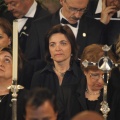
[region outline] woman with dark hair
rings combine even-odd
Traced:
[[[47,33],[45,39],[45,43],[46,55],[45,57],[47,62],[47,66],[41,71],[36,72],[33,77],[31,85],[31,88],[38,87],[45,87],[49,89],[56,94],[59,87],[60,86],[66,84],[73,84],[78,82],[79,80],[80,73],[80,69],[77,65],[75,61],[76,60],[77,48],[75,38],[73,33],[71,29],[67,26],[63,26],[59,24],[51,28]]]
[[[12,103],[11,98],[12,100],[12,93],[10,89],[8,89],[12,84],[12,63],[13,65],[12,60],[12,52],[11,48],[4,48],[0,50],[0,120],[12,120]],[[25,95],[27,91],[23,89],[24,90],[19,90],[17,94],[18,94],[17,99],[17,120],[24,120],[24,105],[25,101],[24,96]],[[18,70],[19,69],[21,69],[21,60],[19,56]]]

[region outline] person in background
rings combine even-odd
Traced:
[[[26,111],[25,120],[57,120],[57,111],[58,113],[57,108],[56,99],[52,92],[51,92],[47,89],[40,88],[36,88],[36,89],[30,91],[28,95],[27,94],[26,107],[25,105]]]
[[[12,85],[12,63],[13,65],[12,61],[13,61],[12,57],[12,53],[11,48],[4,48],[0,50],[0,120],[12,120],[12,103],[11,101],[12,97],[12,93],[10,89],[7,88]],[[25,101],[24,96],[27,92],[27,91],[23,89],[24,90],[19,90],[17,98],[17,120],[24,120],[25,109],[24,108],[25,104],[24,106]],[[22,65],[21,67],[21,61],[19,56],[19,60],[18,69],[21,69]]]
[[[60,24],[65,25],[67,24],[72,30],[75,36],[77,45],[78,45],[78,50],[80,56],[82,52],[85,46],[86,46],[93,43],[102,43],[102,36],[105,26],[103,23],[92,18],[88,17],[85,15],[87,8],[87,7],[89,0],[60,0],[61,8],[60,10],[59,10],[54,14],[35,21],[32,24],[29,36],[29,41],[27,42],[25,54],[27,58],[28,59],[32,61],[33,60],[38,60],[36,59],[43,60],[44,60],[45,50],[45,43],[44,41],[45,35],[49,29],[55,25]],[[94,32],[97,31],[96,33]]]
[[[34,21],[34,20],[44,16],[49,14],[48,13],[48,12],[43,9],[40,5],[39,3],[38,3],[34,0],[4,0],[6,5],[7,5],[8,11],[10,11],[12,13],[13,19],[12,17],[10,18],[7,18],[7,15],[6,17],[8,20],[11,19],[11,21],[12,23],[14,19],[18,19],[18,30],[19,36],[18,34],[19,45],[21,49],[21,51],[24,53],[25,52],[27,39],[29,35],[29,31],[31,26],[32,21]]]
[[[85,48],[82,54],[81,59],[81,69],[83,70],[85,77],[86,78],[79,78],[81,79],[80,83],[72,85],[67,85],[61,86],[57,96],[58,108],[59,113],[58,116],[59,120],[70,120],[73,116],[82,111],[89,110],[95,111],[101,113],[100,108],[101,107],[100,103],[102,102],[103,98],[103,89],[104,83],[103,74],[104,74],[102,70],[98,69],[98,66],[92,66],[84,67],[82,63],[85,59],[86,60],[90,62],[97,62],[101,59],[100,58],[104,57],[104,52],[102,49],[103,45],[93,44],[86,47]],[[114,93],[110,92],[113,90],[109,84],[110,84],[111,80],[109,80],[108,87],[108,103],[111,110],[114,108],[111,108],[112,100]],[[109,57],[115,64],[116,60],[116,59],[114,55],[111,50],[107,52]],[[112,81],[114,81],[115,77]],[[117,119],[112,119],[115,120]],[[110,112],[109,113],[110,115]]]
[[[94,111],[85,111],[81,112],[74,116],[71,120],[104,120],[103,116],[100,114]]]
[[[74,35],[72,31],[67,25],[63,26],[59,24],[59,25],[54,26],[50,29],[46,35],[45,39],[46,59],[47,63],[46,67],[42,70],[39,71],[34,74],[32,80],[31,84],[31,88],[40,87],[44,87],[50,89],[56,96],[59,86],[61,86],[67,84],[74,84],[79,82],[79,77],[82,74],[80,69],[76,63],[77,49],[77,48]]]
[[[104,44],[113,45],[115,43],[118,36],[120,32],[120,0],[90,0],[88,8],[90,16],[99,20],[105,24],[106,24],[106,27],[103,40],[104,40]]]

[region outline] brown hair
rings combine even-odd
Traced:
[[[104,56],[104,50],[103,52],[102,47],[105,45],[94,44],[92,44],[86,47],[85,48],[82,54],[81,59],[81,67],[83,71],[94,70],[98,70],[98,67],[96,66],[88,66],[86,69],[82,64],[82,63],[85,59],[86,60],[90,62],[95,62],[95,63],[99,61],[100,58]],[[108,57],[114,62],[116,62],[116,60],[115,56],[111,50],[109,50],[108,53]]]
[[[7,34],[8,37],[12,37],[12,26],[7,19],[3,18],[0,18],[0,27],[3,31],[6,35]]]

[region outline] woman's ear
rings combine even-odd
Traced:
[[[84,73],[85,77],[87,73],[85,70]]]

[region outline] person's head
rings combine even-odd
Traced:
[[[8,11],[12,12],[13,16],[17,18],[20,18],[27,14],[28,11],[33,3],[34,0],[4,0],[8,8]]]
[[[11,49],[7,48],[2,48],[4,49],[0,50],[0,78],[3,79],[7,80],[11,80],[12,83],[12,53]]]
[[[116,9],[117,11],[120,10],[120,0],[106,0],[107,7],[108,6],[116,6]]]
[[[73,24],[77,22],[85,12],[88,4],[89,0],[60,0],[60,2],[62,6],[62,13],[71,24]]]
[[[76,43],[74,35],[72,31],[67,25],[63,26],[59,24],[60,25],[53,26],[47,33],[45,38],[45,42],[46,56],[46,61],[50,63],[56,62],[60,62],[69,61],[69,62],[76,59],[77,50]]]
[[[102,49],[103,45],[93,44],[90,45],[86,47],[85,48],[82,54],[81,59],[81,68],[83,71],[86,77],[87,81],[87,86],[91,87],[93,91],[94,90],[98,90],[102,89],[104,84],[103,77],[102,78],[103,74],[103,71],[99,70],[98,67],[99,66],[92,66],[84,67],[82,64],[83,61],[86,60],[90,62],[94,62],[97,63],[100,59],[100,58],[104,56],[104,51]],[[111,60],[115,63],[116,61],[116,59],[112,51],[110,51],[112,50],[108,51],[108,55]]]
[[[26,105],[25,109],[26,107],[26,114],[25,116],[26,120],[57,120],[57,110],[56,99],[54,95],[47,89],[43,88],[38,88],[31,90],[28,95],[27,98]]]
[[[103,116],[98,113],[94,111],[84,111],[82,112],[81,112],[76,115],[71,119],[73,120],[104,120]]]
[[[5,19],[4,18],[0,18],[0,48],[4,47],[8,47],[11,43],[12,37],[12,27],[10,23]]]

